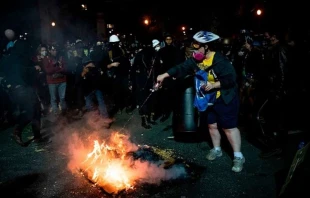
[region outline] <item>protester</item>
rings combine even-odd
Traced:
[[[207,121],[209,130],[213,145],[213,148],[208,152],[207,157],[208,160],[214,160],[217,158],[222,156],[222,152],[220,144],[221,136],[218,127],[222,128],[226,135],[231,145],[234,152],[234,157],[232,171],[237,172],[242,171],[245,159],[241,151],[241,138],[239,129],[237,127],[238,121],[239,101],[236,74],[234,68],[228,59],[218,51],[216,51],[217,41],[219,40],[219,36],[211,32],[205,31],[199,31],[193,36],[194,40],[192,45],[195,50],[193,53],[193,57],[188,59],[184,62],[168,70],[167,72],[162,74],[157,77],[157,82],[161,85],[165,78],[171,77],[180,78],[190,74],[194,75],[196,71],[203,70],[208,73],[208,80],[203,87],[206,92],[216,92],[216,99],[213,105],[207,108]]]

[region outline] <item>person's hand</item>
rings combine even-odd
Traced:
[[[157,78],[157,82],[159,86],[163,83],[164,79],[166,78],[164,74],[160,74],[162,75],[158,75]]]
[[[214,87],[213,83],[207,82],[203,87],[205,91],[209,91],[214,88]]]
[[[167,72],[162,74],[158,76],[157,77],[157,81],[158,87],[161,87],[162,83],[163,83],[164,79],[170,77],[170,76]]]
[[[121,64],[118,62],[114,62],[110,64],[112,65],[110,66],[117,67]]]

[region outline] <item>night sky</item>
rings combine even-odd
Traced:
[[[303,22],[308,15],[307,7],[297,3],[288,2],[286,4],[279,0],[223,0],[209,1],[201,0],[184,2],[167,0],[148,1],[138,0],[103,0],[99,1],[91,0],[78,0],[74,1],[70,0],[46,0],[46,2],[53,2],[61,9],[59,18],[74,23],[81,21],[90,24],[95,28],[96,20],[96,12],[103,12],[107,23],[112,23],[116,25],[117,31],[127,33],[131,32],[136,33],[143,31],[143,17],[151,18],[156,23],[165,23],[168,31],[174,32],[178,32],[183,25],[197,29],[207,29],[215,23],[218,23],[218,31],[223,35],[229,35],[238,31],[242,28],[252,29],[259,31],[269,27],[278,27],[284,29],[288,27],[296,27],[305,29],[307,27],[295,25],[298,23]],[[5,3],[6,6],[1,6],[1,32],[8,28],[13,28],[17,30],[29,31],[40,28],[40,18],[39,13],[38,0],[11,0]],[[259,17],[255,15],[255,8],[263,8],[263,15]],[[89,7],[87,11],[81,11],[81,4],[85,4]],[[50,10],[52,14],[56,12]]]

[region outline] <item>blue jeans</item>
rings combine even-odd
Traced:
[[[67,86],[66,82],[62,82],[64,83],[53,84],[49,84],[49,89],[51,100],[51,104],[53,113],[57,113],[58,111],[57,97],[58,98],[59,96],[60,104],[62,111],[66,110],[67,108],[66,102],[65,100],[66,86]],[[58,97],[57,96],[57,91],[58,93]]]
[[[86,96],[85,95],[86,106],[87,110],[92,111],[95,109],[94,104],[94,100],[93,102],[94,96],[95,96],[98,102],[99,110],[101,116],[105,118],[109,117],[108,116],[108,114],[105,102],[104,101],[103,94],[101,90],[95,90],[91,92]]]

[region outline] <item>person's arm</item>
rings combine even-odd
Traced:
[[[188,59],[182,63],[171,68],[166,72],[172,77],[179,78],[195,73],[194,72],[198,67],[196,61],[191,58]]]
[[[66,73],[66,64],[63,57],[60,57],[59,62],[59,68],[60,68],[59,72],[62,73]]]
[[[173,67],[166,72],[162,74],[157,77],[157,83],[161,84],[164,79],[170,77],[178,78],[183,77],[187,75],[192,74],[197,68],[197,63],[192,59],[190,58],[188,59],[182,63]]]
[[[232,64],[227,60],[217,63],[213,70],[217,77],[216,85],[215,83],[213,86],[215,88],[228,89],[233,87],[236,86],[236,73],[234,68]]]
[[[161,85],[165,78],[171,77],[170,76],[167,72],[165,73],[164,73],[160,75],[157,76],[157,82],[160,86]]]
[[[108,70],[109,69],[113,67],[118,67],[120,63],[118,62],[113,62],[107,65]]]
[[[54,65],[50,62],[48,58],[44,58],[42,61],[44,69],[45,69],[47,75],[48,74],[50,75],[56,73],[61,72],[62,69],[58,67],[54,67],[56,66]]]

